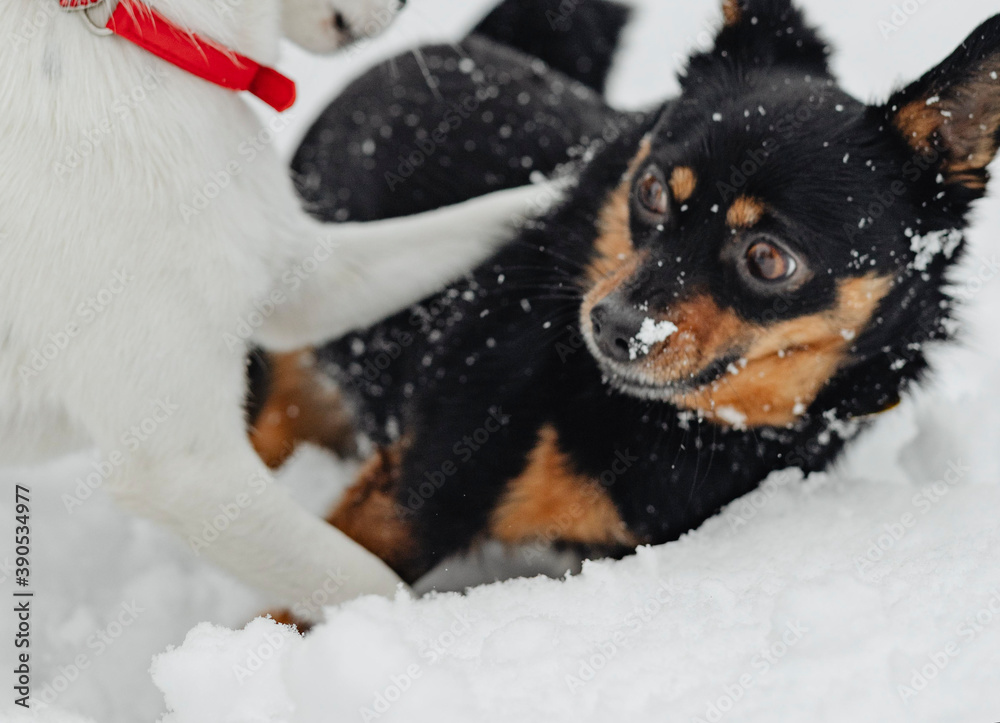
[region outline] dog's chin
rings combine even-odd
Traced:
[[[402,5],[394,0],[340,0],[336,2],[329,0],[283,0],[283,29],[285,37],[303,49],[316,54],[329,54],[380,33],[392,22]]]
[[[326,18],[309,18],[297,17],[290,19],[286,19],[284,31],[286,38],[306,51],[316,54],[328,54],[333,53],[352,44],[355,40],[354,36],[346,32],[339,30]]]
[[[671,402],[697,393],[709,387],[727,374],[727,370],[738,358],[738,354],[719,358],[705,366],[699,371],[680,378],[663,381],[656,379],[643,368],[644,360],[639,360],[625,365],[605,356],[593,344],[588,343],[588,350],[595,360],[607,384],[613,389],[621,394],[648,401]]]
[[[601,365],[601,369],[606,381],[611,388],[619,393],[642,400],[662,402],[671,402],[684,393],[694,391],[685,385],[680,385],[672,382],[668,383],[654,383],[619,374],[605,365]]]

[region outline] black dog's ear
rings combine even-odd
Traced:
[[[830,75],[827,60],[829,48],[814,29],[806,23],[800,10],[793,6],[791,0],[723,0],[723,13],[724,23],[715,40],[714,48],[709,52],[693,56],[688,65],[688,75],[693,74],[711,64],[722,62],[736,71],[755,67],[764,68],[782,65],[796,68],[815,75]]]
[[[602,94],[625,28],[632,15],[631,7],[604,0],[504,0],[471,31],[543,60],[550,66],[587,85]]]
[[[938,168],[947,184],[959,184],[981,195],[988,179],[986,168],[995,156],[1000,145],[1000,14],[978,27],[953,54],[917,81],[895,94],[880,110],[913,150],[925,157]]]

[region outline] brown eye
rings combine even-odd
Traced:
[[[746,258],[750,273],[757,278],[767,281],[778,281],[786,279],[795,272],[797,265],[793,257],[783,251],[773,244],[764,241],[755,243],[749,247]]]
[[[659,170],[654,168],[649,168],[641,176],[636,186],[636,195],[643,208],[649,213],[658,218],[666,216],[669,209],[669,198],[665,182]]]

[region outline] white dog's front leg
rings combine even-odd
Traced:
[[[306,263],[299,263],[281,291],[287,296],[258,331],[257,340],[268,349],[290,350],[331,340],[353,329],[362,328],[416,302],[475,267],[514,236],[515,228],[527,218],[543,212],[561,198],[562,186],[553,182],[502,191],[424,214],[378,222],[343,224],[312,224],[311,248],[305,248]]]
[[[401,580],[385,563],[331,525],[299,506],[274,478],[250,446],[242,404],[245,392],[245,349],[226,350],[220,341],[224,327],[200,326],[184,310],[161,300],[157,285],[149,284],[131,297],[151,307],[169,309],[161,318],[185,322],[153,326],[146,337],[125,347],[122,364],[106,364],[107,349],[117,348],[115,334],[125,320],[92,326],[98,343],[70,348],[66,354],[78,354],[68,365],[83,370],[88,383],[75,385],[67,392],[69,417],[79,419],[103,453],[110,476],[104,486],[124,507],[173,529],[195,555],[212,561],[247,583],[273,595],[273,602],[300,610],[319,593],[329,605],[368,593],[392,595]],[[108,309],[101,321],[130,315],[136,308],[123,303]],[[162,290],[169,294],[177,284],[163,283]],[[107,344],[99,335],[107,332]]]
[[[315,622],[322,612],[313,602],[321,594],[324,605],[332,605],[365,594],[393,595],[402,581],[385,563],[332,526],[301,508],[275,480],[249,447],[216,455],[182,456],[154,463],[148,456],[125,471],[124,485],[110,484],[109,489],[122,505],[144,516],[155,519],[175,531],[194,554],[207,559],[272,597],[274,604],[286,605]]]

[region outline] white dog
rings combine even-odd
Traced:
[[[255,455],[244,432],[245,356],[249,342],[284,351],[325,340],[403,308],[484,258],[508,234],[507,222],[527,207],[539,191],[524,188],[419,217],[377,224],[323,226],[302,213],[285,168],[269,145],[280,126],[263,127],[241,96],[185,72],[120,37],[94,35],[79,13],[60,9],[58,0],[7,0],[0,16],[0,335],[0,461],[17,464],[96,443],[102,454],[85,486],[103,486],[131,510],[159,521],[181,534],[195,551],[289,604],[335,582],[337,600],[365,592],[392,593],[398,578],[380,561],[292,502]],[[246,0],[144,0],[146,4],[179,26],[264,64],[273,64],[282,32],[311,50],[324,52],[385,25],[386,0]],[[84,488],[65,499],[70,510],[90,493]]]

